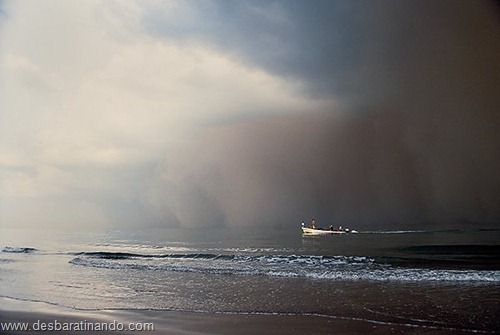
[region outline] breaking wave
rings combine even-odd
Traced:
[[[37,251],[37,249],[36,248],[28,247],[15,247],[7,246],[2,249],[2,252],[9,253],[31,253]]]
[[[461,270],[418,268],[395,266],[391,264],[389,259],[380,259],[358,256],[325,256],[303,255],[247,255],[200,253],[168,254],[145,254],[114,252],[84,252],[75,254],[75,258],[69,261],[71,265],[118,270],[184,272],[224,275],[259,276],[294,278],[308,278],[322,280],[359,280],[382,281],[406,281],[421,282],[419,281],[500,283],[500,271],[490,270]]]

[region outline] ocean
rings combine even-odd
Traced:
[[[500,230],[451,230],[439,231],[417,230],[379,230],[332,236],[302,236],[298,225],[295,229],[269,229],[249,230],[241,228],[116,230],[92,232],[16,229],[0,229],[0,297],[20,301],[36,302],[79,310],[155,310],[237,314],[308,315],[349,320],[366,320],[375,324],[407,325],[419,329],[451,330],[492,333],[500,330]]]

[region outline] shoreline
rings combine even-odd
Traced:
[[[153,310],[74,310],[69,308],[49,305],[39,302],[18,301],[13,299],[1,298],[0,316],[1,328],[7,325],[22,324],[28,325],[30,330],[0,329],[1,334],[12,335],[35,334],[39,332],[47,333],[74,334],[136,334],[141,333],[183,335],[236,334],[302,334],[306,333],[323,334],[438,334],[493,334],[493,331],[472,330],[413,324],[387,322],[365,319],[308,314],[262,313],[219,313]],[[101,328],[91,331],[89,326],[108,324],[108,329]],[[130,324],[143,329],[134,330],[129,329]],[[116,325],[122,325],[124,328],[117,329]],[[45,323],[45,332],[40,328]],[[109,325],[115,325],[112,330]],[[71,330],[67,329],[72,326]]]

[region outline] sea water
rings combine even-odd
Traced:
[[[500,230],[401,231],[395,230],[366,231],[355,234],[320,236],[302,236],[298,227],[294,229],[259,230],[231,229],[156,229],[89,232],[2,229],[0,237],[0,297],[28,301],[33,301],[85,310],[118,309],[144,309],[190,311],[213,313],[257,313],[315,315],[326,317],[369,320],[375,323],[407,324],[434,329],[456,329],[491,332],[500,329],[500,244]]]

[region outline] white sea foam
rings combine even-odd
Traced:
[[[500,271],[488,270],[456,270],[397,267],[386,264],[377,263],[373,258],[354,256],[335,256],[331,257],[317,256],[283,255],[226,255],[204,254],[181,254],[140,257],[127,254],[110,254],[94,253],[80,255],[69,262],[73,265],[121,270],[133,270],[199,273],[248,276],[255,275],[275,277],[304,278],[327,280],[356,280],[389,281],[432,282],[461,282],[500,283]],[[92,257],[97,254],[101,257]]]

